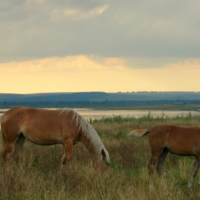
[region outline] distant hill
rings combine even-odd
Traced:
[[[12,94],[0,93],[0,102],[43,102],[48,101],[55,102],[66,101],[64,102],[70,101],[68,102],[77,101],[95,101],[99,102],[106,101],[146,101],[167,100],[179,100],[183,101],[192,100],[200,100],[200,92],[147,92],[143,91],[145,92],[136,92],[124,93],[120,92],[116,93],[94,92],[87,92],[65,93],[46,93],[24,94]]]

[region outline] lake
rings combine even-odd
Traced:
[[[192,115],[200,115],[200,112],[196,111],[165,111],[159,110],[161,111],[149,110],[96,110],[85,108],[75,108],[74,110],[85,118],[87,119],[91,118],[92,119],[99,119],[103,117],[121,116],[124,117],[133,117],[140,118],[144,116],[148,115],[149,112],[151,112],[151,115],[155,117],[158,117],[163,115],[164,112],[164,115],[170,117],[174,117],[178,115],[181,116],[186,116],[190,113]],[[4,114],[2,113],[8,110],[6,109],[0,109],[0,115]]]

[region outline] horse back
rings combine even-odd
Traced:
[[[167,125],[162,125],[158,126],[153,129],[152,130],[149,135],[149,141],[151,146],[156,149],[160,148],[160,149],[164,148],[168,148],[168,150],[172,153],[174,153],[180,155],[195,155],[200,154],[200,128],[198,127],[183,127]]]
[[[37,109],[33,108],[21,107],[17,107],[7,111],[4,115],[2,122],[2,128],[7,137],[11,136],[14,137],[18,137],[21,133],[28,139],[35,143],[40,144],[48,144],[63,143],[63,141],[72,137],[72,141],[76,137],[75,132],[77,132],[76,127],[73,127],[72,120],[72,113],[68,113],[67,115],[63,114],[59,114],[58,110]]]

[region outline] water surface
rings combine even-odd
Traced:
[[[126,117],[133,117],[140,118],[149,114],[149,111],[153,117],[160,117],[164,115],[170,117],[181,116],[185,116],[189,115],[189,112],[192,115],[200,115],[200,112],[196,111],[166,111],[159,110],[161,111],[155,110],[157,111],[153,110],[97,110],[85,108],[75,108],[74,110],[85,118],[88,119],[99,119],[105,117],[119,116]],[[4,114],[2,113],[4,112],[8,110],[9,109],[0,109],[0,115]]]

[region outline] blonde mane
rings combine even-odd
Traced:
[[[95,152],[93,153],[98,154],[100,153],[103,148],[107,155],[107,158],[109,158],[109,156],[107,150],[106,151],[105,147],[96,131],[89,123],[89,122],[76,112],[70,108],[65,108],[60,110],[59,109],[59,114],[61,114],[65,113],[66,115],[67,116],[69,112],[73,112],[73,115],[72,120],[79,129],[79,130],[82,129],[82,133],[84,137],[90,141],[90,144],[93,145]]]

